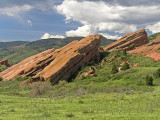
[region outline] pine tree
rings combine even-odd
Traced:
[[[117,66],[114,64],[113,64],[111,73],[114,74],[118,72]]]

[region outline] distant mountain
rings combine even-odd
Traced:
[[[60,48],[71,42],[75,40],[80,40],[84,38],[85,37],[67,37],[63,39],[59,38],[57,38],[43,39],[31,42],[25,42],[22,44],[22,42],[21,42],[18,44],[14,44],[8,43],[11,44],[7,46],[8,42],[7,41],[6,46],[5,48],[3,44],[3,46],[2,48],[0,45],[0,60],[4,59],[8,59],[9,62],[13,64],[15,64],[23,60],[24,59],[41,52],[46,50],[49,49],[55,48],[56,49]],[[105,46],[113,42],[115,42],[115,40],[108,39],[102,36],[101,35],[102,46]],[[11,45],[19,46],[17,45],[25,45],[20,48],[14,49],[9,49],[7,48],[13,46]],[[16,42],[18,41],[14,42],[12,43],[18,43]],[[6,43],[2,43],[4,44]]]
[[[0,48],[6,48],[10,47],[19,46],[29,43],[30,42],[22,41],[14,41],[12,42],[0,42]]]

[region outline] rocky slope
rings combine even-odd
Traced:
[[[39,81],[39,80],[43,81],[50,80],[52,84],[55,84],[59,82],[59,80],[66,80],[68,81],[72,76],[74,74],[82,67],[85,65],[99,53],[98,48],[100,47],[101,41],[100,39],[100,35],[92,35],[85,38],[80,41],[74,41],[63,47],[57,50],[51,49],[38,54],[26,59],[19,63],[0,73],[0,77],[2,77],[4,81],[6,81],[12,79],[16,76],[19,75],[23,77],[26,76],[33,76],[30,80],[30,82]]]
[[[108,51],[112,51],[118,49],[129,49],[129,47],[136,47],[141,46],[148,43],[149,42],[148,40],[146,31],[144,29],[140,29],[139,31],[133,33],[129,33],[125,35],[121,38],[115,42],[111,44],[104,48],[104,49]]]
[[[155,40],[143,46],[139,47],[134,50],[129,51],[129,53],[134,54],[140,53],[146,56],[147,57],[149,57],[155,59],[156,61],[160,60],[160,50],[159,52],[160,48],[160,36],[158,36]]]

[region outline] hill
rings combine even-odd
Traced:
[[[12,42],[0,42],[0,49],[7,48],[11,47],[24,45],[30,42],[24,41],[14,41]]]
[[[51,48],[57,49],[62,47],[66,45],[72,41],[75,40],[80,40],[85,37],[67,37],[63,39],[54,38],[48,39],[44,39],[31,42],[28,43],[23,46],[23,47],[15,49],[8,49],[8,47],[11,47],[11,44],[7,46],[7,42],[6,45],[6,47],[1,48],[0,46],[0,60],[7,59],[11,64],[15,64],[23,60],[24,59],[36,54],[37,54],[48,49],[53,49]],[[102,44],[100,45],[106,46],[106,45],[111,43],[115,41],[115,40],[108,39],[102,36],[101,38]],[[12,43],[16,43],[18,42],[14,42]],[[5,44],[4,42],[3,44]],[[17,44],[16,45],[17,47]]]

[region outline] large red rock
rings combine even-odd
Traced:
[[[160,36],[159,36],[156,38],[157,39],[143,46],[137,48],[133,50],[129,51],[129,53],[134,54],[140,53],[147,57],[149,57],[155,59],[156,61],[160,60]]]
[[[105,47],[104,49],[108,51],[111,51],[119,49],[121,50],[124,49],[128,49],[128,47],[133,47],[131,46],[136,47],[141,46],[148,43],[149,42],[148,39],[146,31],[144,29],[140,29],[138,32],[130,33],[129,33],[125,35],[121,38],[115,42]]]
[[[54,84],[58,83],[61,80],[69,80],[72,76],[74,74],[83,66],[89,62],[92,58],[99,53],[98,47],[99,48],[101,43],[100,39],[100,35],[92,35],[85,38],[80,41],[74,41],[63,47],[57,50],[51,49],[38,54],[26,59],[19,63],[15,65],[0,73],[0,77],[2,77],[4,81],[6,81],[12,79],[16,76],[19,75],[23,77],[26,76],[33,76],[30,80],[30,82],[39,81],[39,80],[44,81],[49,80]]]

